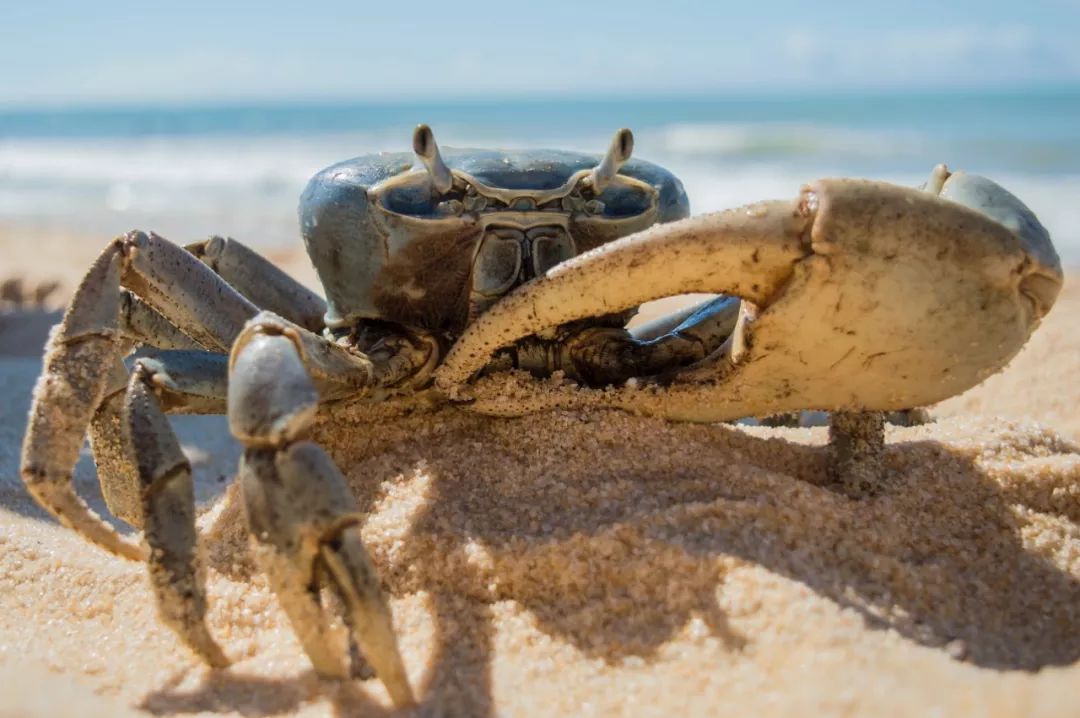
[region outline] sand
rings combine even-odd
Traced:
[[[967,394],[935,407],[932,425],[890,429],[886,474],[876,494],[848,499],[824,481],[824,428],[780,429],[672,424],[613,412],[559,412],[516,420],[488,419],[452,410],[406,417],[387,409],[344,408],[325,418],[317,432],[345,471],[369,518],[363,533],[387,588],[409,673],[425,715],[1080,715],[1080,365],[1080,285],[1070,284],[1048,320],[1008,369]],[[50,519],[25,495],[17,478],[18,448],[38,364],[34,346],[50,315],[37,311],[6,315],[0,329],[0,521],[0,716],[79,716],[151,714],[348,716],[393,714],[379,681],[330,682],[317,679],[248,553],[232,476],[238,451],[217,418],[179,418],[178,433],[194,464],[209,577],[210,625],[235,665],[214,673],[194,661],[155,617],[144,568],[105,555]],[[91,463],[84,457],[76,473],[80,491],[103,511]],[[81,244],[43,280],[74,281],[69,266],[98,250]],[[12,247],[16,233],[0,231],[0,249]],[[286,266],[302,265],[302,257],[284,256]]]

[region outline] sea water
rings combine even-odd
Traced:
[[[1080,88],[1013,91],[728,96],[626,99],[553,99],[394,103],[307,102],[226,106],[189,106],[0,110],[0,224],[68,229],[102,240],[134,227],[154,230],[180,243],[216,234],[231,235],[264,250],[299,244],[295,204],[306,181],[316,170],[345,158],[380,151],[409,151],[412,128],[421,121],[431,125],[441,145],[464,147],[551,147],[603,153],[615,129],[626,125],[636,131],[635,155],[664,165],[682,177],[695,213],[731,207],[762,199],[792,197],[803,182],[825,176],[866,176],[917,186],[937,163],[990,176],[1024,199],[1050,230],[1065,263],[1080,263]]]

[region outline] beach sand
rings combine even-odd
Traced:
[[[489,419],[453,410],[405,417],[387,409],[342,408],[321,423],[317,433],[341,465],[369,518],[363,533],[389,595],[409,675],[426,715],[909,715],[1080,716],[1080,348],[1080,285],[1070,283],[1050,316],[1010,367],[970,392],[933,408],[931,425],[890,429],[885,475],[878,493],[853,500],[824,481],[824,430],[674,424],[612,412],[558,412],[515,420]],[[251,565],[233,474],[238,453],[220,418],[179,417],[175,425],[195,468],[209,582],[210,626],[234,664],[213,673],[194,660],[156,618],[144,567],[107,556],[46,516],[26,495],[18,479],[18,453],[48,311],[5,314],[0,331],[0,516],[0,716],[242,715],[354,716],[393,713],[379,681],[328,682],[316,678],[266,584]],[[4,267],[29,282],[60,279],[68,289],[101,246],[74,237],[34,235],[49,264],[26,258],[22,232],[0,229],[0,249],[26,263]],[[104,511],[87,456],[75,473],[79,489],[99,511]],[[275,258],[312,281],[300,253]]]

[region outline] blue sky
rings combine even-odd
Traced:
[[[679,0],[546,2],[387,0],[379,2],[324,0],[309,3],[184,1],[178,2],[6,2],[0,12],[0,103],[7,106],[272,100],[312,97],[350,99],[474,97],[487,94],[542,95],[690,94],[726,90],[761,92],[911,87],[955,88],[1080,85],[1080,0],[998,1],[798,2],[794,0],[717,2]]]

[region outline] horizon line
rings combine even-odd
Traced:
[[[823,86],[818,88],[775,86],[757,89],[740,86],[692,89],[654,90],[632,93],[624,91],[597,92],[565,91],[457,93],[418,92],[360,96],[356,94],[306,94],[237,95],[141,98],[67,98],[7,102],[0,97],[0,113],[6,115],[86,111],[93,112],[198,109],[275,109],[301,105],[350,106],[420,106],[433,103],[446,104],[460,103],[496,106],[504,104],[542,104],[553,101],[594,102],[598,104],[625,102],[782,100],[908,97],[955,95],[1080,95],[1080,82],[1056,82],[988,85],[987,84],[854,85]]]

